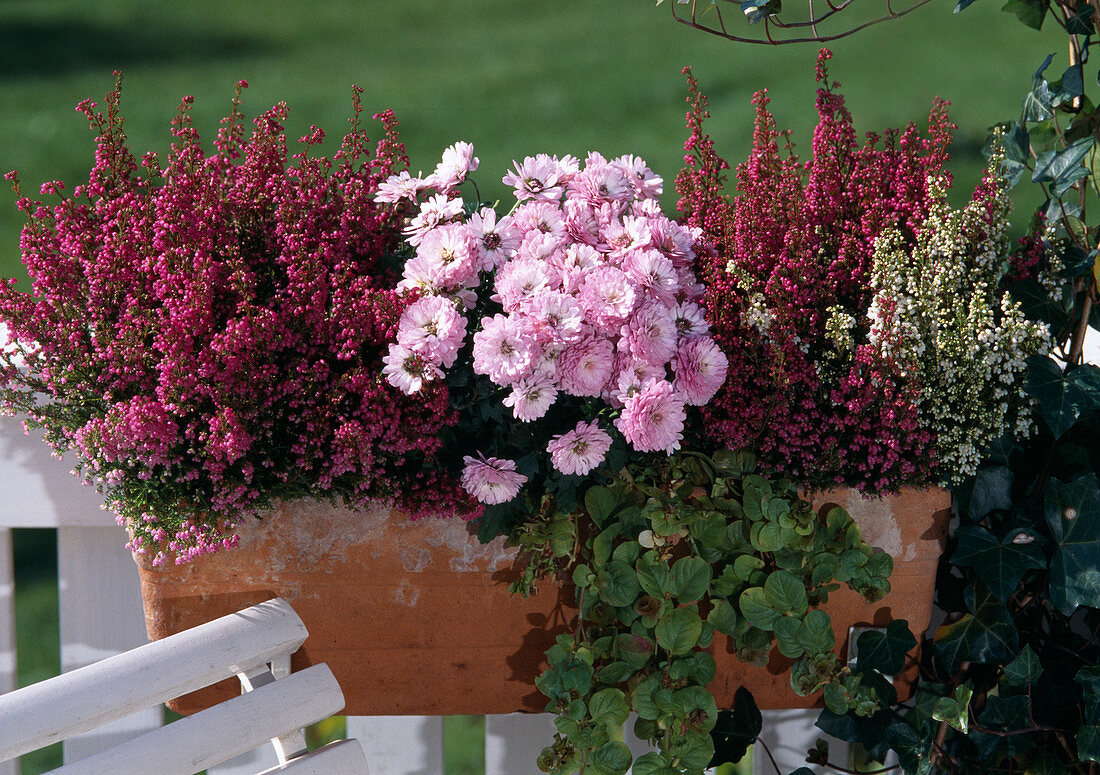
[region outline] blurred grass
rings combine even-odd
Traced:
[[[477,179],[487,197],[503,196],[500,178],[512,159],[539,152],[583,154],[591,148],[608,155],[637,153],[666,178],[669,193],[682,153],[685,87],[679,70],[690,63],[712,103],[711,131],[731,163],[745,157],[751,137],[751,92],[770,87],[779,124],[793,126],[800,145],[808,145],[813,112],[813,46],[776,48],[736,45],[674,23],[666,9],[646,0],[558,0],[540,3],[511,0],[409,0],[399,3],[335,0],[320,4],[273,0],[261,6],[244,0],[175,3],[140,0],[5,0],[0,13],[0,170],[19,169],[31,194],[44,179],[64,179],[71,185],[85,180],[92,156],[92,137],[73,105],[110,89],[113,69],[125,70],[124,110],[134,150],[167,150],[167,127],[181,95],[194,95],[196,124],[209,138],[228,107],[235,81],[250,81],[244,104],[251,116],[282,99],[290,103],[289,131],[296,138],[313,122],[339,137],[350,112],[350,84],[362,84],[367,111],[391,107],[397,112],[416,169],[431,169],[443,148],[457,139],[472,140],[483,163]],[[986,2],[953,16],[953,1],[941,0],[897,22],[883,24],[833,44],[832,76],[841,82],[861,131],[923,120],[934,95],[951,100],[958,131],[959,189],[974,186],[981,164],[978,154],[991,122],[1015,115],[1031,74],[1053,43]],[[21,220],[9,195],[0,197],[0,269],[17,276],[17,235]],[[666,209],[674,206],[674,194],[665,193]]]
[[[33,194],[44,180],[63,179],[71,186],[87,179],[94,139],[74,107],[82,98],[100,98],[113,84],[112,70],[125,71],[123,105],[133,149],[167,151],[169,122],[182,95],[194,95],[196,126],[211,138],[240,78],[251,82],[243,103],[250,116],[283,99],[290,105],[289,135],[296,137],[316,123],[335,141],[346,128],[352,83],[363,85],[365,110],[395,109],[416,170],[432,169],[442,149],[459,138],[472,141],[482,162],[476,179],[489,199],[505,195],[500,178],[512,161],[537,152],[642,156],[666,179],[665,209],[674,207],[672,181],[681,162],[685,90],[680,68],[692,65],[714,113],[709,126],[720,151],[734,165],[745,156],[752,137],[751,93],[769,87],[779,125],[793,127],[797,144],[805,149],[813,122],[813,47],[741,47],[679,25],[650,0],[557,0],[539,3],[516,0],[334,0],[319,4],[285,0],[194,0],[185,4],[156,0],[4,0],[0,8],[0,170],[20,169],[25,192]],[[1015,116],[1032,73],[1046,54],[1055,53],[1054,72],[1065,66],[1061,40],[1026,29],[994,2],[980,3],[955,17],[953,0],[941,0],[898,22],[883,24],[832,45],[831,75],[841,82],[860,132],[924,120],[934,96],[949,99],[959,128],[954,148],[957,202],[981,175],[980,151],[991,123]],[[56,583],[51,531],[16,531],[20,682],[31,683],[57,672]],[[458,718],[447,720],[447,737],[456,743],[447,765],[450,775],[483,772],[483,721]],[[21,278],[17,236],[22,222],[11,194],[0,194],[0,273]],[[47,750],[25,764],[25,774],[60,765],[58,752]]]

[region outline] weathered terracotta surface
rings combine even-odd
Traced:
[[[149,636],[154,640],[278,595],[292,602],[311,635],[293,659],[294,670],[323,661],[331,667],[347,696],[346,714],[359,715],[477,714],[543,710],[545,702],[532,683],[543,667],[543,653],[575,617],[571,592],[548,584],[529,600],[508,594],[515,554],[500,539],[482,546],[458,520],[410,521],[382,510],[359,513],[313,503],[295,503],[244,528],[240,547],[179,567],[153,568],[138,559]],[[906,618],[920,632],[930,619],[936,564],[946,529],[950,498],[941,490],[867,501],[836,491],[814,497],[816,506],[838,503],[852,512],[870,542],[896,556],[891,595],[872,607],[846,589],[832,595],[828,606],[843,649],[849,624],[883,624],[891,618]],[[745,666],[728,649],[720,635],[712,646],[720,671],[712,686],[720,706],[731,703],[738,685],[748,686],[762,707],[797,707],[809,704],[790,690],[785,669],[790,663],[776,653],[765,670]],[[179,699],[172,707],[188,714],[240,692],[234,681]]]

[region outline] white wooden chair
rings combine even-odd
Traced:
[[[262,775],[367,775],[366,757],[358,740],[340,740],[308,753],[301,729],[343,709],[344,697],[329,668],[323,663],[289,675],[289,656],[304,642],[308,631],[286,600],[274,599],[45,681],[0,696],[0,763],[233,676],[240,678],[244,694],[52,771],[51,775],[190,775],[270,742],[274,747],[280,764]]]

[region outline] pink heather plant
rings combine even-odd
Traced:
[[[407,163],[392,113],[380,113],[385,135],[372,152],[359,121],[359,89],[355,89],[353,126],[332,160],[315,153],[324,133],[314,127],[291,156],[282,124],[287,108],[280,104],[258,117],[247,137],[238,105],[243,82],[208,154],[190,120],[188,97],[173,124],[174,145],[165,165],[153,153],[136,162],[126,145],[117,88],[107,95],[105,116],[89,100],[78,107],[98,133],[95,163],[88,182],[51,205],[21,197],[19,207],[29,217],[20,242],[33,292],[17,292],[14,279],[0,286],[0,316],[15,344],[3,350],[0,407],[42,428],[57,452],[76,449],[82,474],[99,485],[131,534],[132,548],[184,560],[234,543],[233,525],[276,500],[306,496],[343,499],[354,506],[378,498],[421,514],[478,513],[456,481],[434,468],[442,431],[458,420],[435,369],[414,398],[394,387],[381,373],[405,373],[423,350],[441,364],[453,363],[466,323],[446,302],[397,290],[386,259],[399,245],[407,205],[381,206],[380,201],[409,202],[425,184],[398,170]],[[472,165],[460,149],[436,173],[440,186]],[[441,204],[426,230],[460,212]],[[400,327],[408,349],[387,353]],[[61,183],[44,185],[42,195],[60,195]]]
[[[685,224],[702,229],[715,248],[700,265],[706,289],[703,301],[718,344],[729,360],[724,383],[712,400],[706,401],[719,370],[705,344],[681,353],[673,363],[679,393],[702,405],[703,429],[715,446],[753,449],[772,471],[817,486],[845,484],[871,491],[893,490],[908,484],[927,485],[951,480],[954,473],[941,465],[935,433],[922,417],[919,370],[874,340],[872,327],[880,313],[874,310],[876,245],[885,234],[898,234],[911,248],[934,207],[929,180],[950,181],[943,169],[954,126],[948,121],[945,102],[933,104],[926,138],[914,126],[880,136],[871,132],[860,146],[843,99],[825,73],[828,51],[822,51],[817,64],[819,122],[813,134],[812,158],[802,163],[794,153],[787,134],[776,129],[765,91],[755,95],[756,123],[751,154],[737,169],[737,196],[730,202],[723,190],[725,164],[702,128],[707,103],[688,72],[690,92],[685,164],[676,182]],[[992,201],[994,186],[975,193]],[[679,326],[696,325],[684,315]]]
[[[640,159],[629,155],[612,161],[591,152],[584,162],[542,154],[518,163],[502,180],[515,188],[516,206],[502,218],[484,206],[461,212],[453,189],[477,163],[467,143],[449,148],[436,172],[421,182],[398,174],[379,187],[387,204],[415,197],[418,205],[405,232],[412,252],[398,287],[424,294],[402,316],[384,368],[388,382],[405,393],[429,392],[442,380],[458,400],[459,422],[449,434],[449,452],[466,451],[462,482],[467,491],[485,505],[514,508],[525,481],[538,493],[575,491],[580,480],[604,464],[610,454],[671,453],[681,446],[688,406],[706,403],[724,381],[726,358],[711,339],[700,301],[703,290],[693,274],[699,232],[665,219],[653,199],[662,191],[661,181]]]

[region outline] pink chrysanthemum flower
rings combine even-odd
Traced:
[[[618,219],[612,219],[603,229],[601,233],[601,241],[607,244],[612,256],[621,256],[629,252],[647,247],[651,241],[650,218],[632,216],[628,215]]]
[[[625,202],[632,198],[634,193],[633,184],[622,169],[609,163],[597,154],[589,154],[585,169],[578,173],[568,184],[568,196],[577,199],[593,205],[608,201]]]
[[[486,207],[471,215],[467,222],[467,228],[475,243],[479,271],[491,271],[501,266],[514,255],[520,243],[521,236],[515,228],[512,218],[508,216],[498,219],[495,211],[491,207]]]
[[[656,250],[638,250],[627,253],[623,260],[622,267],[639,288],[643,289],[650,297],[670,305],[675,303],[676,295],[680,289],[680,279],[672,260]]]
[[[584,312],[579,303],[573,296],[557,291],[547,291],[532,298],[526,313],[535,323],[541,337],[550,341],[568,343],[577,340],[585,331]]]
[[[464,467],[461,477],[461,484],[466,491],[480,502],[489,505],[494,505],[510,501],[516,496],[527,477],[516,471],[516,465],[514,461],[492,457],[487,458],[480,457],[463,456]]]
[[[611,266],[601,266],[594,269],[587,274],[580,289],[579,300],[585,309],[587,321],[605,329],[617,329],[630,313],[635,304],[636,294],[633,285],[624,271]]]
[[[513,384],[511,393],[503,399],[503,404],[512,408],[514,417],[523,422],[527,422],[540,418],[545,415],[549,408],[556,400],[558,392],[553,381],[549,376],[537,373],[531,377],[519,380]]]
[[[530,232],[537,232],[552,235],[560,240],[564,238],[566,233],[566,228],[563,214],[558,204],[553,201],[530,201],[517,207],[512,216],[515,226],[525,237]]]
[[[671,309],[659,302],[651,302],[635,310],[622,327],[620,347],[624,345],[634,358],[655,366],[664,366],[676,351],[677,333]]]
[[[638,393],[644,384],[651,379],[664,379],[666,375],[665,364],[653,365],[641,360],[636,359],[628,353],[620,353],[616,358],[616,370],[612,382],[613,387],[608,394],[608,399],[613,406],[621,407],[627,397]]]
[[[663,180],[651,170],[643,159],[632,155],[625,155],[612,162],[623,170],[631,181],[639,198],[654,200],[663,193]]]
[[[441,160],[434,172],[426,181],[440,191],[448,191],[460,185],[466,178],[469,172],[477,171],[479,159],[473,155],[473,146],[469,143],[460,141],[447,148],[442,155]]]
[[[468,285],[476,278],[478,269],[474,253],[474,244],[466,227],[459,223],[443,224],[424,234],[417,248],[417,257],[436,268],[431,273],[436,286],[450,291]]]
[[[397,343],[421,354],[435,365],[450,369],[466,336],[466,318],[458,313],[452,301],[442,296],[426,296],[411,304],[402,314],[398,324]]]
[[[684,301],[676,306],[673,311],[673,317],[677,332],[681,340],[704,336],[709,333],[710,327],[705,316],[705,310],[697,303],[690,301]]]
[[[522,318],[498,314],[491,318],[482,318],[482,329],[473,336],[473,368],[476,373],[488,375],[493,382],[499,385],[509,385],[530,374],[539,356],[539,344],[527,321]]]
[[[568,199],[564,202],[565,224],[567,234],[575,241],[588,245],[598,246],[600,238],[600,223],[593,209],[583,202]]]
[[[450,198],[443,194],[435,194],[422,204],[419,213],[411,219],[410,223],[403,231],[410,245],[418,246],[426,234],[439,225],[453,220],[461,216],[463,211],[463,203],[461,198]]]
[[[415,202],[420,191],[424,190],[429,184],[419,177],[412,177],[406,169],[397,174],[392,175],[379,185],[375,196],[376,202],[395,203],[406,200]]]
[[[575,429],[564,434],[554,436],[547,446],[547,450],[551,457],[551,463],[558,471],[564,474],[586,475],[602,462],[612,443],[611,435],[600,429],[597,422],[586,423],[582,421],[577,423]]]
[[[388,354],[382,358],[384,364],[383,373],[390,384],[409,395],[416,393],[420,390],[424,382],[442,378],[444,373],[434,364],[422,355],[401,344],[395,343],[390,345]]]
[[[515,312],[526,308],[527,304],[549,290],[551,285],[549,276],[543,264],[532,259],[518,258],[507,263],[499,269],[496,275],[494,287],[497,292],[490,298],[499,302],[506,311]]]
[[[558,383],[563,391],[571,395],[597,397],[601,395],[614,370],[614,353],[612,345],[605,339],[589,337],[564,348],[558,360]]]
[[[710,337],[699,337],[685,341],[673,357],[672,366],[675,376],[675,389],[687,405],[704,406],[715,394],[724,382],[728,367],[728,358]]]
[[[587,245],[581,244],[571,244],[563,251],[556,253],[550,257],[549,262],[553,270],[561,279],[563,291],[574,295],[579,291],[588,272],[601,264],[601,257],[597,250]]]
[[[502,178],[503,184],[514,187],[516,199],[522,202],[531,199],[550,201],[555,201],[560,198],[565,184],[575,175],[580,166],[575,158],[568,155],[559,160],[556,156],[550,156],[546,154],[540,154],[535,157],[526,157],[522,163],[514,162],[514,172],[510,172]]]
[[[680,448],[686,416],[684,401],[676,394],[672,384],[666,380],[651,379],[635,394],[625,398],[622,413],[614,423],[626,439],[636,450],[643,452],[664,451],[669,454]]]

